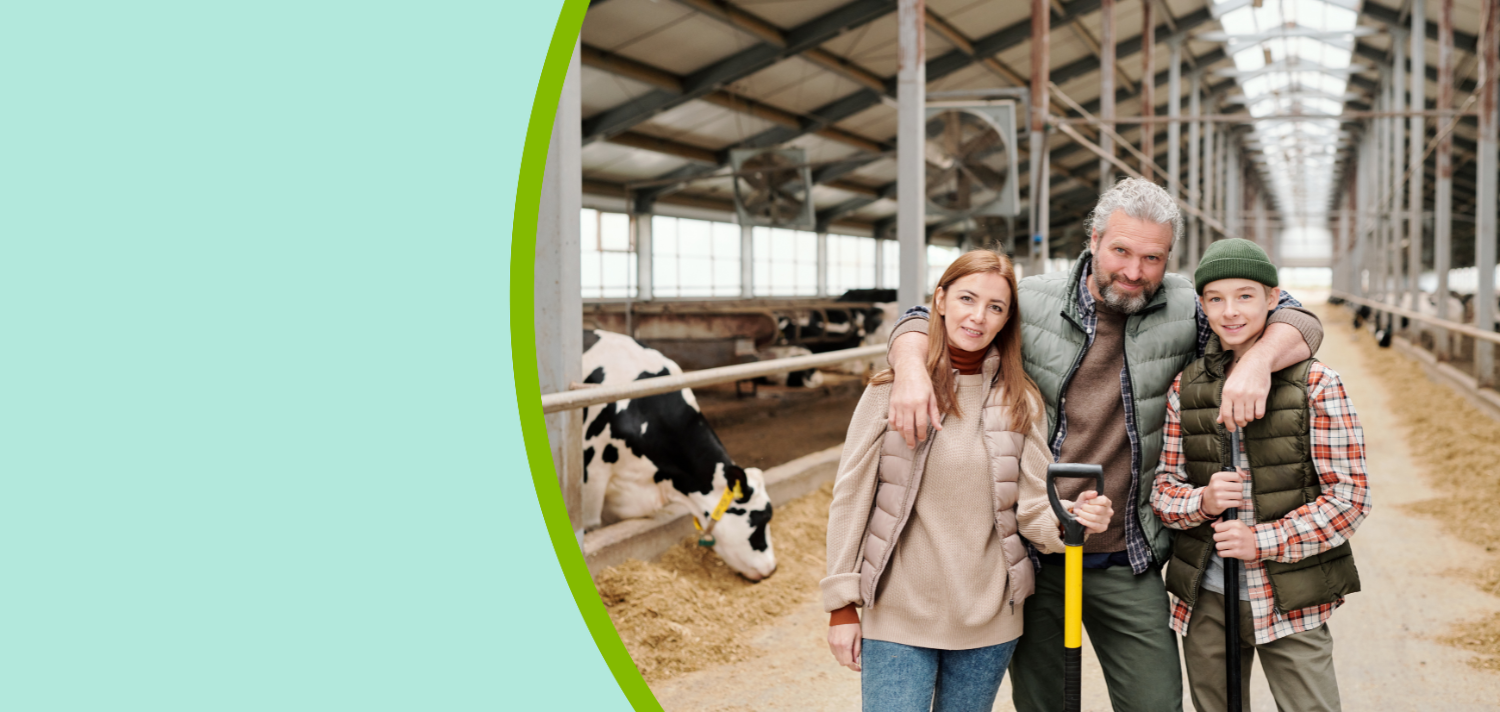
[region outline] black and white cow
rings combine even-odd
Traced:
[[[632,517],[645,517],[672,502],[685,503],[703,527],[709,526],[709,517],[729,487],[738,484],[741,491],[714,528],[715,550],[728,566],[750,580],[759,580],[774,572],[776,565],[769,527],[773,511],[761,470],[736,466],[701,412],[690,388],[677,391],[590,407],[584,411],[584,527],[593,528]],[[608,385],[682,373],[676,363],[625,335],[598,330],[585,330],[583,361],[584,382]]]

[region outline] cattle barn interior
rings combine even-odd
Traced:
[[[597,575],[628,559],[652,559],[695,531],[692,511],[715,503],[666,496],[667,513],[592,517],[586,478],[604,463],[665,443],[723,452],[718,483],[732,482],[734,467],[764,474],[771,496],[825,497],[850,415],[869,376],[885,366],[881,347],[903,309],[927,301],[938,276],[963,251],[984,247],[1008,254],[1022,276],[1069,269],[1088,241],[1086,218],[1103,190],[1128,175],[1156,181],[1178,199],[1186,231],[1170,254],[1170,269],[1190,276],[1207,245],[1230,236],[1254,240],[1280,265],[1282,283],[1329,318],[1375,328],[1378,342],[1416,349],[1475,403],[1495,402],[1497,164],[1496,0],[596,0],[587,13],[557,109],[541,198],[535,277],[538,366],[554,462],[576,536]],[[707,434],[685,435],[690,412],[630,425],[642,433],[620,434],[626,406],[581,400],[658,377],[717,373],[726,377],[700,380],[683,406],[701,414]],[[641,355],[595,355],[599,370],[582,367],[597,331],[618,333],[676,365],[634,368]],[[850,351],[845,359],[786,373],[752,372],[776,360]],[[664,661],[647,678],[654,681],[700,669]],[[708,566],[710,549],[663,558]],[[795,549],[774,524],[779,560]],[[609,575],[613,592],[629,588],[619,572]]]

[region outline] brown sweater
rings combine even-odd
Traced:
[[[1126,506],[1131,479],[1131,451],[1120,384],[1120,375],[1124,366],[1123,335],[1126,316],[1099,301],[1097,305],[1097,334],[1061,400],[1062,409],[1066,416],[1067,434],[1062,447],[1060,461],[1097,463],[1104,467],[1104,493],[1114,505],[1114,515],[1106,532],[1090,537],[1083,548],[1086,553],[1105,553],[1125,550],[1125,517],[1133,508]],[[1067,479],[1057,481],[1058,498],[1072,500],[1095,486],[1088,480]]]

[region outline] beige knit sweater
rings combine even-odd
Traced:
[[[1021,634],[1023,601],[1011,607],[1004,596],[1007,576],[991,503],[991,477],[979,417],[987,390],[982,376],[958,376],[960,415],[947,415],[927,454],[926,471],[908,522],[880,584],[873,607],[863,613],[862,636],[921,647],[957,650],[988,646],[1013,640]],[[823,580],[824,608],[830,612],[859,601],[857,587],[847,584],[858,576],[865,530],[873,506],[882,441],[887,429],[890,384],[868,387],[851,421],[836,481],[828,528],[828,577]],[[1045,417],[1037,417],[1027,436],[1020,463],[1018,521],[1021,534],[1045,551],[1063,551],[1057,521],[1047,501],[1044,476],[1051,457],[1044,444]]]

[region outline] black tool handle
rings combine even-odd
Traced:
[[[1063,708],[1065,712],[1080,712],[1081,708],[1081,648],[1064,648],[1065,678],[1064,701]]]
[[[1102,466],[1092,464],[1055,463],[1049,464],[1046,477],[1047,492],[1053,511],[1064,526],[1064,542],[1066,546],[1082,546],[1084,542],[1084,527],[1062,505],[1056,491],[1055,480],[1061,478],[1093,478],[1096,483],[1095,493],[1102,494],[1103,488],[1103,475]]]
[[[1224,573],[1223,586],[1225,605],[1225,613],[1227,709],[1236,712],[1243,711],[1241,670],[1239,617],[1240,589],[1239,583],[1241,562],[1237,559],[1221,556]],[[1238,471],[1236,464],[1240,455],[1240,432],[1236,430],[1230,433],[1230,462],[1224,466],[1224,471]],[[1231,507],[1223,512],[1221,521],[1230,522],[1238,520],[1238,507]]]

